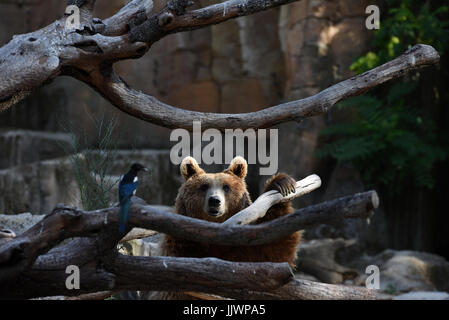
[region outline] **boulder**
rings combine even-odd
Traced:
[[[298,248],[297,269],[298,271],[311,275],[320,281],[333,284],[341,284],[348,280],[355,279],[358,275],[357,270],[346,267],[340,264],[336,260],[336,252],[354,244],[354,240],[346,240],[339,238],[341,239],[322,239],[302,242]]]
[[[395,294],[413,291],[445,291],[449,292],[449,262],[442,257],[430,253],[414,251],[399,251],[388,249],[375,256],[363,256],[354,263],[350,264],[350,266],[360,270],[365,270],[367,266],[372,265],[378,266],[380,270],[380,290],[388,293]]]

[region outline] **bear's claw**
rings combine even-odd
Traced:
[[[268,189],[265,191],[274,190],[275,190],[281,193],[284,197],[290,194],[291,193],[295,193],[296,191],[296,183],[295,179],[292,178],[286,174],[280,173],[273,177],[273,178],[269,183],[266,189]]]

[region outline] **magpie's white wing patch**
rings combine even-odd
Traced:
[[[138,178],[139,177],[135,176],[133,182],[133,183],[137,183],[138,182]],[[134,196],[136,193],[136,189],[134,189],[133,194]]]

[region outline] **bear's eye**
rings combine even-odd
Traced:
[[[223,189],[225,192],[229,192],[230,190],[230,189],[229,185],[225,185],[224,184]]]
[[[203,191],[207,191],[209,189],[209,185],[207,184],[203,184],[200,186],[200,190]]]

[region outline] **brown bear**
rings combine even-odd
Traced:
[[[181,173],[185,179],[185,183],[180,188],[176,199],[175,210],[178,214],[214,222],[223,222],[252,203],[246,186],[245,179],[247,172],[247,161],[241,157],[235,157],[227,169],[219,173],[207,173],[201,168],[193,157],[187,157],[182,162],[180,167]],[[296,232],[271,244],[255,246],[242,246],[236,247],[201,244],[165,235],[160,247],[161,255],[183,257],[214,257],[230,261],[251,262],[288,262],[293,268],[297,249],[301,236],[301,232]],[[275,189],[285,196],[295,191],[296,180],[283,173],[278,173],[267,181],[264,192]],[[268,221],[293,212],[293,209],[290,202],[282,202],[272,207],[263,218],[259,219],[256,223]]]

